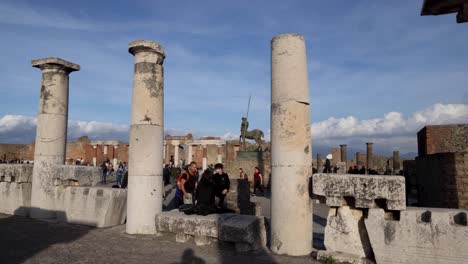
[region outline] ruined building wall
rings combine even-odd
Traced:
[[[0,160],[8,160],[8,161],[17,159],[20,160],[33,160],[34,154],[34,144],[0,144]]]
[[[457,124],[453,125],[439,125],[427,126],[422,129],[417,133],[418,141],[418,155],[421,156],[433,154],[437,153],[452,152],[457,152],[468,151],[468,124]]]
[[[420,206],[429,207],[454,208],[468,209],[468,152],[460,153],[440,153],[417,157],[416,164],[418,187],[418,198]]]

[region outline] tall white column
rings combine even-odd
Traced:
[[[174,144],[174,165],[177,166],[179,165],[179,148],[180,142],[178,140],[173,140],[175,141],[172,141],[173,146]]]
[[[113,166],[115,171],[117,169],[118,161],[118,157],[117,159],[118,153],[118,145],[114,145],[113,148]]]
[[[54,189],[54,175],[52,170],[55,165],[63,165],[65,162],[66,151],[69,91],[69,73],[80,70],[80,66],[76,64],[57,58],[45,58],[32,61],[32,66],[42,70],[41,86],[39,104],[39,111],[37,117],[37,125],[35,146],[31,201],[32,208],[30,214],[31,218],[53,218],[56,216],[55,212]]]
[[[165,56],[163,48],[157,42],[139,40],[129,43],[129,52],[134,55],[134,73],[130,135],[129,158],[129,168],[127,206],[127,217],[126,232],[130,234],[155,234],[155,216],[162,211],[163,161],[162,163],[163,149],[163,64]]]
[[[222,156],[221,149],[221,145],[218,145],[217,148],[217,163],[222,163]]]
[[[94,150],[93,159],[93,166],[96,167],[97,165],[97,146],[95,145],[93,145],[93,152]]]
[[[202,145],[203,151],[202,167],[203,171],[207,169],[208,168],[207,159],[207,147],[206,145]]]
[[[309,93],[309,86],[307,72],[307,62],[304,36],[294,34],[278,35],[272,39],[271,46],[271,149],[272,176],[271,185],[272,190],[271,205],[271,250],[279,254],[286,254],[295,256],[306,255],[312,251],[312,205],[308,191],[308,177],[312,175],[312,160]]]
[[[193,147],[192,145],[188,145],[188,157],[187,161],[188,159],[188,164],[190,164],[193,160],[192,155],[193,157]]]

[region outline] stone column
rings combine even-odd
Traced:
[[[340,155],[341,157],[340,153],[337,148],[332,148],[331,155],[332,153],[332,157],[331,164],[332,166],[336,166],[341,160]]]
[[[347,164],[347,145],[345,144],[341,144],[343,145],[340,145],[341,158],[341,162],[346,162]]]
[[[207,146],[205,145],[201,146],[203,147],[203,152],[202,167],[203,171],[207,169],[208,168],[207,159]]]
[[[360,159],[359,155],[360,157],[360,152],[356,152],[355,155],[355,160],[356,166],[360,166],[359,162],[360,164]]]
[[[366,173],[369,174],[369,170],[373,168],[373,143],[369,142],[365,144],[367,145],[367,151],[366,156],[367,154],[366,169]]]
[[[188,157],[187,161],[188,159],[188,164],[189,164],[194,160],[192,159],[193,153],[193,147],[192,145],[188,145]]]
[[[400,167],[400,152],[398,151],[393,151],[393,175],[397,175],[399,173]]]
[[[167,150],[167,146],[165,141],[164,139],[163,154],[163,158],[165,164],[166,160],[165,160],[167,155],[166,154]]]
[[[308,255],[312,250],[312,205],[309,195],[308,188],[309,178],[312,174],[311,138],[309,90],[305,41],[303,35],[288,34],[276,36],[271,41],[271,162],[272,170],[271,189],[272,193],[271,202],[271,250],[278,254],[286,254],[295,256]]]
[[[323,159],[321,154],[317,154],[316,156],[317,162],[317,171],[318,173],[322,173],[323,171]]]
[[[163,63],[165,56],[163,48],[157,42],[139,40],[129,43],[129,52],[134,55],[134,74],[132,103],[131,126],[130,130],[129,165],[126,232],[130,234],[155,234],[155,216],[162,211],[163,167],[162,161],[163,149]]]
[[[118,160],[118,145],[114,145],[113,148],[113,162],[114,170],[117,170]]]
[[[217,163],[222,163],[222,152],[221,145],[218,145],[217,148]]]
[[[34,158],[31,204],[32,208],[30,214],[31,218],[53,218],[56,216],[55,212],[54,189],[54,179],[56,176],[53,172],[54,165],[64,165],[66,153],[69,90],[69,73],[80,70],[80,66],[76,64],[57,58],[45,58],[32,61],[32,66],[42,70],[41,86],[39,104],[39,110],[37,118],[37,125]]]
[[[172,141],[173,146],[174,144],[174,165],[177,166],[178,166],[179,162],[179,148],[180,142],[178,140],[174,140],[175,141]]]
[[[93,145],[94,152],[93,161],[93,166],[96,167],[97,165],[97,146],[95,145]]]

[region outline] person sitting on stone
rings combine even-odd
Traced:
[[[195,194],[196,204],[193,208],[184,211],[184,213],[189,215],[192,214],[203,215],[207,215],[212,214],[217,212],[217,209],[215,205],[215,200],[216,188],[215,184],[213,180],[213,175],[210,170],[206,169],[203,173],[200,181],[197,186],[197,190]]]
[[[223,169],[223,165],[221,163],[217,163],[214,168],[215,168],[215,172],[213,176],[213,180],[215,185],[216,191],[216,195],[219,199],[218,208],[224,208],[224,200],[226,196],[227,192],[229,192],[230,186],[230,181],[228,175],[229,174],[224,173]]]

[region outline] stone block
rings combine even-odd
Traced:
[[[101,169],[97,167],[86,166],[64,165],[57,165],[51,170],[54,175],[53,179],[58,179],[62,181],[73,180],[77,180],[80,186],[95,186],[100,182],[102,173]]]
[[[338,175],[334,174],[318,173],[313,175],[313,183],[312,190],[315,195],[326,197],[326,204],[331,207],[339,207],[345,205],[355,206],[357,208],[365,208],[386,207],[387,210],[405,210],[406,206],[405,178],[401,176],[361,175],[347,174]],[[385,201],[384,205],[380,204]]]
[[[32,178],[33,166],[32,164],[1,164],[0,167],[0,182],[8,182],[25,183],[32,182]]]
[[[65,187],[59,186],[55,188],[55,200],[58,220],[69,223],[100,227],[108,227],[123,224],[126,217],[126,205],[127,191],[123,189],[91,187]]]
[[[342,174],[346,174],[347,172],[347,166],[346,162],[339,162],[335,165],[339,168],[338,169],[336,173],[342,175]]]
[[[15,215],[28,216],[29,214],[29,209],[31,205],[31,199],[32,183],[0,182],[0,213]]]
[[[374,264],[374,262],[373,262],[368,259],[360,257],[356,255],[347,253],[330,251],[326,250],[328,251],[318,251],[317,258],[320,262],[320,260],[324,261],[324,259],[332,259],[336,261],[334,263],[343,263],[364,264]]]
[[[408,207],[406,211],[401,211],[399,221],[385,219],[385,212],[381,209],[370,209],[365,224],[371,243],[375,258],[377,263],[404,263],[425,264],[429,263],[433,264],[442,263],[467,263],[468,257],[468,233],[467,218],[468,210],[429,208],[422,208]]]
[[[336,208],[330,208],[325,229],[325,237],[324,244],[327,251],[347,253],[355,255],[361,258],[372,257],[372,250],[366,229],[364,223],[363,211],[358,209],[353,209],[347,206]]]
[[[186,243],[189,239],[190,241],[191,236],[189,235],[184,234],[186,233],[180,232],[178,233],[176,233],[176,242],[181,243]]]
[[[230,214],[215,214],[206,216],[192,215],[187,215],[174,209],[173,211],[160,213],[156,217],[156,228],[158,232],[167,232],[176,234],[176,240],[179,242],[189,240],[181,235],[193,236],[197,245],[205,245],[212,240],[217,240],[221,243],[227,242],[236,244],[241,243],[248,244],[248,246],[244,246],[239,245],[239,249],[258,249],[266,246],[266,235],[264,219],[262,218],[248,215]]]

